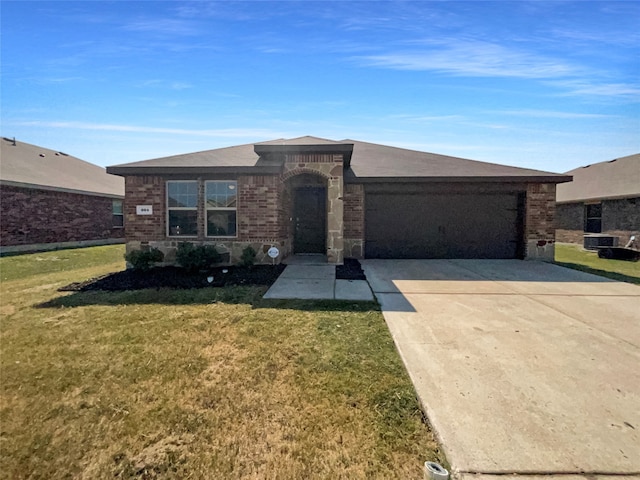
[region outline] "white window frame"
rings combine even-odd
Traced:
[[[238,234],[238,218],[237,214],[238,196],[238,188],[236,180],[206,180],[204,186],[203,199],[205,212],[204,225],[206,238],[237,238]],[[209,207],[207,200],[207,185],[216,183],[230,183],[234,184],[236,193],[236,205],[233,207]],[[208,211],[236,211],[235,235],[209,235],[208,228]]]
[[[121,199],[112,199],[112,228],[115,228],[120,229],[124,228],[124,201]],[[116,216],[120,217],[121,219],[120,225],[116,225],[114,221],[113,221]],[[115,207],[118,202],[120,206],[120,212],[116,214]]]
[[[603,215],[602,202],[590,202],[584,204],[584,233],[602,233],[602,217]],[[589,207],[597,204],[600,208],[600,216],[588,216]],[[599,220],[599,228],[597,232],[592,232],[589,228],[589,222],[595,220]]]
[[[167,237],[176,238],[198,238],[198,208],[200,201],[200,182],[197,180],[166,180],[166,233]],[[196,183],[196,203],[195,207],[169,207],[169,183]],[[169,217],[171,211],[196,211],[196,234],[192,235],[171,235]]]

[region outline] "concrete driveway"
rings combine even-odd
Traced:
[[[442,443],[453,471],[463,478],[472,473],[640,475],[640,287],[544,263],[513,260],[363,260],[363,266],[368,280],[381,305],[386,321],[428,417]]]

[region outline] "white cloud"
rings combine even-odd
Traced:
[[[276,138],[283,135],[279,132],[274,131],[267,129],[235,129],[231,128],[223,129],[187,129],[143,126],[81,122],[69,121],[71,122],[57,121],[32,121],[28,122],[16,122],[14,125],[51,128],[77,129],[84,130],[107,131],[134,133],[155,133],[177,135],[197,136],[208,137],[226,137],[237,138],[244,137],[267,138]]]
[[[122,28],[128,31],[133,31],[155,33],[159,33],[165,35],[196,35],[200,33],[198,27],[197,29],[193,22],[180,19],[160,18],[150,18],[142,20],[136,21],[125,24]]]
[[[580,119],[596,118],[600,119],[610,117],[616,117],[616,115],[596,114],[572,112],[526,109],[521,109],[519,110],[514,110],[494,111],[489,113],[495,113],[505,115],[528,117],[551,118]]]
[[[449,41],[429,41],[424,49],[418,51],[394,52],[385,54],[355,57],[363,65],[401,70],[436,71],[461,76],[491,77],[548,78],[565,77],[579,73],[579,68],[563,61],[482,41],[453,39]]]
[[[586,96],[619,97],[631,98],[635,97],[636,101],[640,101],[640,85],[629,83],[598,83],[581,80],[567,80],[565,81],[557,81],[549,82],[550,85],[564,88],[569,91],[565,95]]]

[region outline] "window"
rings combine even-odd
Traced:
[[[237,204],[237,181],[207,181],[205,185],[206,230],[206,236],[216,236],[235,237],[237,220],[236,212]]]
[[[601,233],[602,229],[602,204],[585,204],[585,220],[584,231],[590,233]]]
[[[197,217],[198,195],[198,181],[169,181],[167,184],[167,223],[169,236],[197,236]]]
[[[112,202],[112,226],[116,228],[122,228],[124,225],[123,204],[123,200],[117,200],[113,199]]]

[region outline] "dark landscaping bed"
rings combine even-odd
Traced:
[[[344,265],[340,265],[336,266],[336,279],[351,280],[367,280],[359,262],[357,259],[350,258],[344,259]]]
[[[144,272],[130,269],[87,280],[88,281],[73,283],[61,288],[60,291],[79,291],[102,290],[112,291],[135,290],[153,288],[165,288],[184,289],[241,285],[262,285],[271,286],[286,267],[282,265],[255,265],[247,267],[234,266],[213,268],[206,271],[192,273],[182,268],[176,267],[156,267]],[[210,283],[208,277],[214,277]]]
[[[285,268],[285,265],[257,265],[244,267],[238,266],[220,267],[209,269],[205,272],[198,272],[192,273],[182,268],[176,267],[158,267],[145,271],[140,271],[131,269],[113,273],[81,282],[72,283],[59,289],[61,291],[85,291],[98,290],[115,291],[165,288],[184,289],[241,285],[272,285]],[[336,266],[336,279],[361,280],[366,279],[358,261],[354,259],[346,259],[344,265]],[[210,283],[208,277],[214,277]]]

